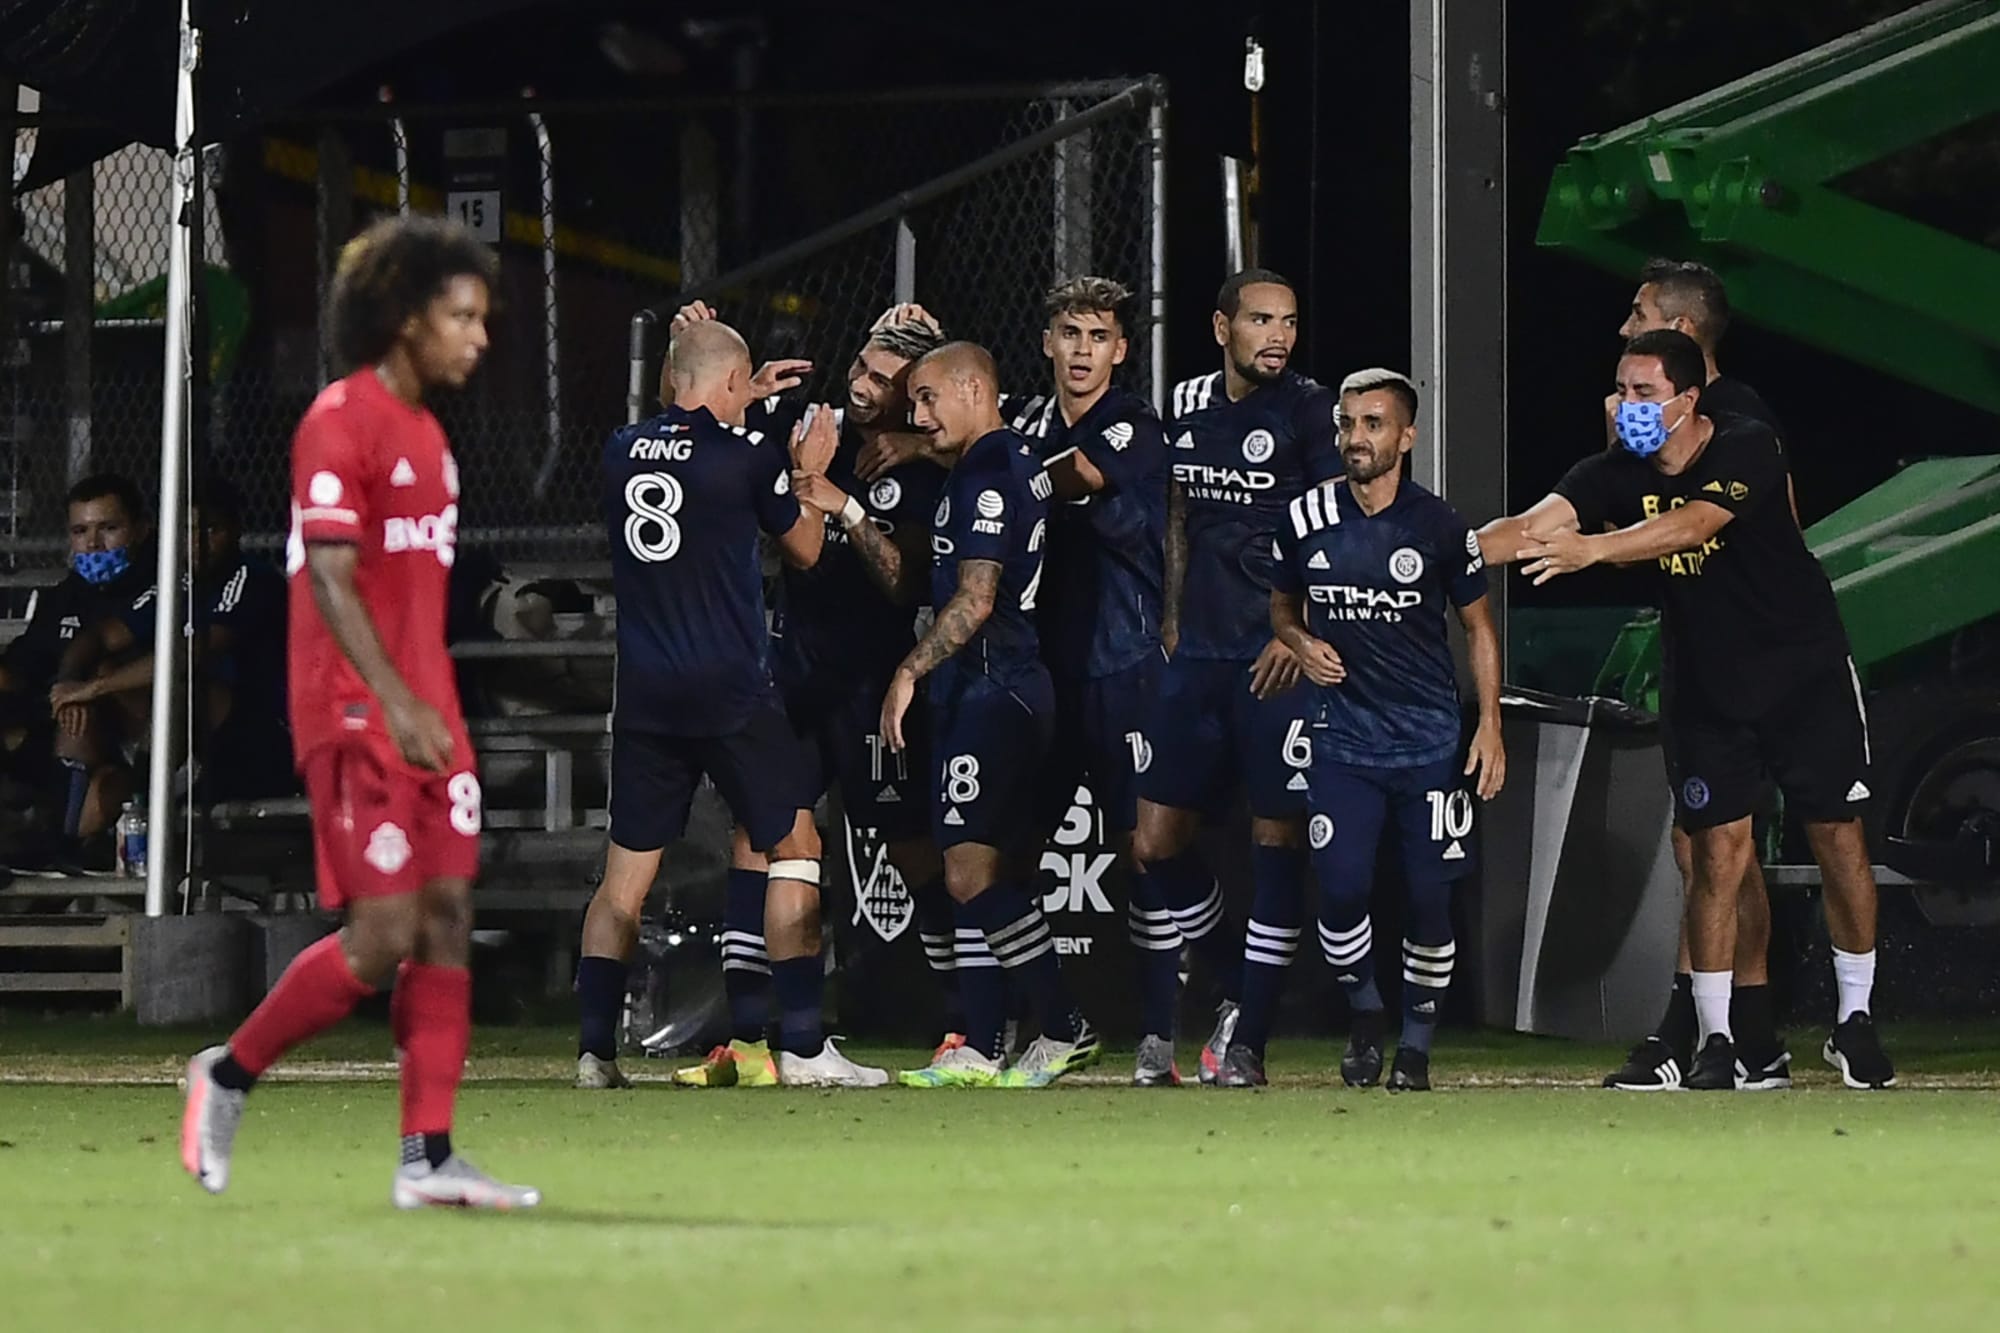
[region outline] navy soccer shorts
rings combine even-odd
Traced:
[[[1809,822],[1839,822],[1864,817],[1870,800],[1871,750],[1866,712],[1858,677],[1850,658],[1829,653],[1801,673],[1789,688],[1775,693],[1776,704],[1763,715],[1745,720],[1709,706],[1695,692],[1676,689],[1670,673],[1663,692],[1662,727],[1663,749],[1680,827],[1693,832],[1737,821],[1755,814],[1771,782],[1783,793],[1787,813]]]
[[[823,670],[809,675],[780,674],[780,685],[791,724],[806,746],[809,788],[816,796],[837,785],[843,813],[855,828],[872,829],[887,843],[925,837],[929,831],[929,709],[920,697],[907,712],[904,721],[905,751],[896,754],[879,734],[881,706],[888,687],[887,678],[851,680]]]
[[[939,851],[963,843],[977,843],[1008,850],[1030,846],[1047,831],[1036,826],[1036,786],[1042,782],[1052,723],[1046,688],[1013,690],[982,675],[964,673],[932,700],[933,756],[932,826]]]
[[[1250,693],[1251,663],[1176,657],[1165,664],[1147,716],[1140,752],[1150,751],[1150,761],[1141,767],[1137,794],[1161,806],[1215,813],[1226,808],[1238,784],[1244,789],[1252,816],[1273,819],[1296,817],[1304,810],[1311,751],[1308,723],[1313,694],[1304,681],[1272,699],[1260,700]]]
[[[1371,768],[1336,762],[1317,751],[1311,764],[1307,842],[1321,893],[1334,897],[1358,895],[1365,900],[1372,885],[1379,845],[1386,831],[1398,850],[1407,881],[1412,884],[1448,883],[1465,875],[1473,863],[1476,796],[1466,788],[1462,761],[1454,758],[1415,768]]]
[[[1054,677],[1054,726],[1049,754],[1036,787],[1037,827],[1046,833],[1059,825],[1070,809],[1077,786],[1087,786],[1110,834],[1128,834],[1135,828],[1139,778],[1151,766],[1152,751],[1145,735],[1146,716],[1166,665],[1164,655],[1156,651],[1132,666],[1108,676],[1096,678]]]
[[[615,730],[613,734],[610,797],[610,838],[620,847],[637,852],[655,851],[680,838],[685,831],[696,787],[704,775],[712,782],[756,850],[766,853],[793,830],[798,810],[811,808],[817,797],[811,785],[812,759],[774,697],[754,709],[742,727],[727,735],[693,737]]]

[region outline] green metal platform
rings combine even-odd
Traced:
[[[1836,181],[1854,169],[2000,111],[2000,0],[1936,0],[1624,127],[1579,141],[1555,170],[1536,239],[1630,278],[1650,256],[1699,257],[1723,276],[1736,312],[1753,323],[2000,415],[2000,253],[1844,195]],[[1832,578],[1859,667],[1865,670],[2000,613],[2000,456],[1940,458],[1919,462],[1806,531],[1809,543]],[[1627,626],[1599,677],[1599,690],[1642,706],[1657,707],[1657,619],[1648,615]]]

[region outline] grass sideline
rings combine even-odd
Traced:
[[[217,1034],[143,1030],[123,1020],[40,1022],[0,1020],[0,1324],[9,1329],[625,1329],[651,1323],[753,1329],[961,1329],[1686,1328],[1708,1320],[1775,1329],[1984,1324],[2000,1249],[2000,1149],[1992,1030],[1885,1030],[1918,1091],[1847,1094],[1817,1062],[1817,1030],[1791,1034],[1805,1089],[1791,1094],[1633,1096],[1586,1087],[1618,1051],[1500,1034],[1446,1034],[1435,1063],[1442,1090],[1427,1097],[1330,1089],[1330,1043],[1275,1043],[1273,1088],[1256,1094],[1117,1088],[1130,1058],[1113,1054],[1099,1083],[1033,1092],[694,1092],[650,1084],[622,1095],[571,1092],[569,1032],[555,1028],[488,1029],[478,1036],[456,1136],[475,1161],[544,1189],[544,1209],[516,1217],[394,1213],[387,1202],[397,1096],[385,1029],[355,1023],[312,1045],[253,1097],[229,1194],[208,1198],[178,1171],[176,1074],[187,1053]],[[909,1064],[922,1052],[861,1052]]]

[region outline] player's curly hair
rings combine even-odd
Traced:
[[[1088,275],[1071,279],[1051,287],[1044,295],[1045,319],[1050,322],[1061,315],[1109,314],[1122,332],[1127,326],[1126,313],[1133,294],[1131,289],[1113,279]]]
[[[343,372],[380,361],[392,349],[406,320],[426,307],[454,277],[471,276],[483,281],[491,298],[497,297],[499,268],[496,254],[461,224],[441,218],[398,215],[375,223],[342,247],[331,288],[330,347]]]

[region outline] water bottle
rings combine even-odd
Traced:
[[[147,822],[145,812],[132,801],[126,801],[116,825],[117,870],[120,877],[133,878],[145,877],[146,872],[147,844]]]

